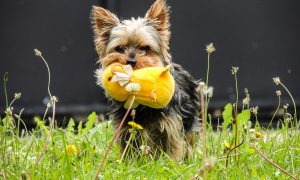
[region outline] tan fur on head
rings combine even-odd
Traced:
[[[129,58],[135,58],[137,64],[132,68],[137,69],[147,67],[151,67],[164,66],[170,63],[171,59],[169,52],[169,39],[170,35],[169,26],[169,9],[164,0],[157,0],[151,7],[146,14],[144,18],[140,18],[121,21],[112,13],[109,11],[100,7],[93,7],[91,16],[95,37],[95,44],[97,52],[99,55],[102,68],[104,68],[113,62],[119,62],[125,65]]]
[[[166,3],[165,0],[157,0],[151,7],[146,14],[145,18],[150,19],[153,21],[155,21],[155,26],[157,30],[160,34],[160,36],[162,40],[161,48],[163,52],[167,57],[165,57],[165,59],[169,59],[171,58],[169,54],[167,53],[169,50],[169,45],[170,33],[169,29],[170,25],[169,18],[169,8]]]
[[[109,11],[103,8],[94,6],[93,7],[91,14],[91,19],[93,27],[94,33],[94,40],[96,48],[97,53],[99,54],[100,58],[102,58],[106,50],[106,47],[109,40],[111,30],[119,23],[119,19],[113,14]]]

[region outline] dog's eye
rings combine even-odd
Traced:
[[[140,51],[142,51],[146,52],[146,53],[150,51],[150,46],[142,46],[141,48],[140,46]]]
[[[124,53],[126,48],[121,46],[117,46],[115,49],[117,52],[123,54]]]

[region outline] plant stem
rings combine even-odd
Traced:
[[[50,68],[49,67],[47,62],[42,55],[40,56],[43,61],[45,64],[47,68],[48,74],[48,93],[51,99],[52,96],[50,90],[51,76]]]
[[[203,157],[204,160],[206,157],[206,143],[205,139],[206,141],[205,135],[206,137],[206,117],[205,108],[204,95],[205,94],[201,93],[201,107],[202,107],[201,109],[202,113],[201,111],[202,117],[202,135],[201,133],[202,139],[201,137],[202,141],[202,145]]]
[[[234,140],[235,147],[237,147],[238,141],[238,121],[237,117],[238,111],[238,101],[239,97],[238,86],[237,73],[238,72],[234,73],[235,81],[236,97],[236,101],[234,109],[234,113],[235,125],[235,132],[236,130],[235,137],[235,142]],[[235,154],[237,154],[237,148],[235,148]],[[236,161],[237,157],[236,155],[234,159],[235,159]]]
[[[42,150],[39,156],[39,157],[36,162],[31,173],[29,174],[29,178],[30,180],[30,176],[34,173],[34,171],[37,167],[42,158],[48,144],[50,138],[52,134],[52,130],[54,129],[51,128],[51,124],[50,127],[50,131],[49,131],[44,144],[43,145]],[[55,117],[55,103],[53,103],[53,108],[52,117],[52,121],[54,121]]]
[[[113,143],[114,143],[117,138],[122,127],[130,111],[135,100],[135,96],[133,93],[133,97],[130,103],[129,107],[124,116],[114,134],[113,138],[108,147],[101,162],[95,175],[94,180],[97,180],[98,178],[98,176],[100,172],[103,168],[105,161],[107,158],[109,153],[112,148]]]
[[[296,104],[292,95],[285,85],[284,84],[280,82],[280,85],[286,90],[290,97],[293,103],[294,109],[294,119],[296,123],[296,127],[297,127],[298,119],[297,120],[297,115]]]
[[[7,87],[8,75],[7,71],[4,75],[3,82],[4,80],[4,92],[6,103],[6,108],[8,108],[8,102]]]
[[[235,126],[235,134],[234,147],[237,147],[238,139],[238,127],[237,114],[237,110],[238,109],[234,108],[234,112]],[[234,149],[235,154],[237,154],[237,148]],[[237,157],[237,156],[235,156],[234,158],[236,161]]]
[[[269,159],[260,151],[253,145],[250,146],[261,156],[261,157],[267,161],[272,165],[283,172],[289,176],[293,179],[296,180],[297,178],[293,175],[291,174],[287,171],[275,163],[273,162]]]
[[[120,159],[119,163],[121,163],[125,156],[125,155],[130,143],[133,136],[133,133],[131,133],[126,145],[126,146],[124,150]]]
[[[267,128],[268,130],[270,126],[272,126],[273,119],[274,119],[279,109],[281,102],[281,98],[282,97],[278,96],[278,104],[276,109],[274,113],[268,126]]]
[[[210,68],[210,53],[208,53],[208,59],[207,63],[208,61],[207,68],[206,81],[207,82],[205,82],[208,87],[209,74]]]

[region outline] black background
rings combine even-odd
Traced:
[[[259,105],[263,109],[274,109],[277,101],[275,92],[277,88],[272,81],[272,77],[279,76],[284,84],[288,87],[299,105],[300,93],[299,79],[300,75],[300,0],[253,0],[249,1],[231,0],[226,1],[218,0],[184,1],[171,0],[167,1],[171,8],[171,52],[174,61],[182,65],[198,79],[205,79],[207,63],[206,44],[213,42],[217,50],[212,56],[209,85],[215,88],[214,96],[211,102],[212,107],[222,108],[227,102],[235,102],[235,89],[234,79],[230,72],[232,65],[240,68],[238,75],[241,100],[244,96],[242,92],[245,87],[249,88],[252,106]],[[50,65],[52,78],[51,87],[52,94],[59,98],[58,113],[74,114],[79,113],[88,113],[95,110],[99,112],[107,111],[107,103],[100,87],[96,86],[94,75],[98,58],[94,50],[92,29],[89,18],[92,5],[102,6],[108,8],[122,19],[143,16],[153,2],[148,0],[108,0],[104,1],[38,0],[1,0],[0,5],[0,69],[1,81],[5,72],[9,72],[8,92],[11,101],[15,92],[22,92],[22,99],[15,104],[16,108],[24,107],[27,114],[38,114],[43,112],[47,95],[47,70],[42,61],[34,55],[33,48],[39,48]],[[4,112],[5,102],[2,83],[1,82],[0,95],[0,112]],[[288,95],[283,91],[283,102],[291,104]]]

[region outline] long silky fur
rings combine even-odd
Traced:
[[[172,74],[175,80],[175,93],[170,103],[164,109],[155,109],[140,105],[136,109],[135,122],[142,125],[144,128],[142,136],[136,136],[135,146],[137,148],[142,145],[142,142],[146,142],[149,147],[154,151],[161,149],[175,159],[179,159],[184,156],[190,151],[192,145],[186,142],[185,135],[192,133],[193,125],[199,122],[197,115],[200,108],[199,101],[199,97],[196,91],[197,84],[193,77],[178,64],[172,63],[173,69]],[[114,110],[110,113],[114,126],[117,127],[120,123],[126,111],[123,107],[123,103],[116,101],[113,99],[109,98]],[[130,116],[128,116],[120,136],[119,142],[123,150],[129,137],[128,129],[131,127],[126,123],[132,120]]]

